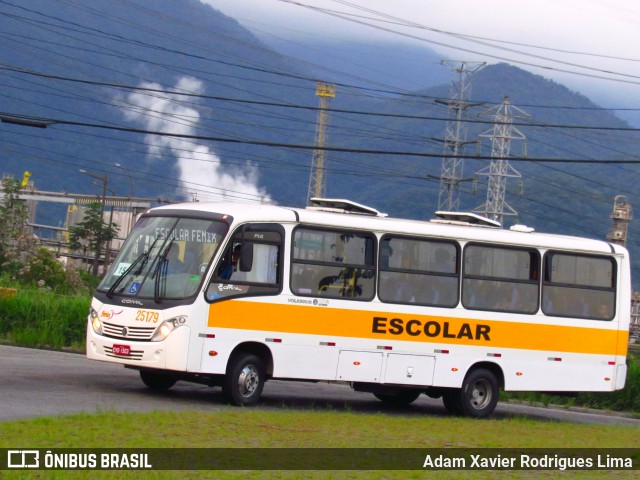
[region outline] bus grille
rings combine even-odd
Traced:
[[[112,347],[108,346],[104,346],[104,351],[106,356],[116,358],[124,358],[132,360],[142,360],[143,354],[143,350],[130,350],[128,355],[118,355],[113,353]]]
[[[156,327],[135,327],[129,326],[125,327],[104,322],[102,323],[103,330],[103,334],[108,337],[133,340],[150,340],[155,332]]]

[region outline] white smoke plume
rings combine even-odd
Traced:
[[[203,196],[236,201],[253,201],[270,202],[271,200],[265,189],[258,187],[258,173],[256,168],[249,163],[242,169],[223,169],[218,156],[206,145],[196,143],[192,140],[156,135],[147,135],[146,140],[150,156],[168,151],[176,158],[181,182],[187,191],[198,191]],[[194,97],[188,97],[174,93],[135,92],[128,95],[127,100],[131,108],[124,110],[126,118],[136,122],[148,130],[186,135],[194,135],[200,118],[199,112],[185,102],[194,103]],[[202,82],[191,77],[183,77],[177,82],[175,90],[199,94],[204,91]],[[144,81],[139,87],[154,89],[162,89],[160,85]],[[202,193],[203,190],[213,193]]]

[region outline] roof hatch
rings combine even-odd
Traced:
[[[499,228],[503,226],[498,222],[474,213],[466,212],[437,211],[435,213],[438,218],[430,220],[433,222],[438,223],[445,223],[459,225],[466,225]]]
[[[367,215],[381,217],[386,217],[388,214],[382,213],[375,209],[346,199],[332,199],[314,197],[310,199],[311,206],[308,206],[307,209],[340,213],[345,213]]]

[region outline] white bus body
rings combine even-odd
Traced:
[[[631,298],[629,258],[625,248],[602,241],[485,227],[402,220],[362,214],[225,203],[194,203],[154,208],[141,217],[94,296],[87,328],[87,357],[139,369],[143,382],[153,389],[169,389],[178,379],[220,386],[231,403],[242,405],[257,403],[266,379],[345,382],[386,402],[409,403],[423,393],[442,398],[450,413],[481,417],[491,414],[497,402],[499,390],[561,392],[612,391],[624,388]]]

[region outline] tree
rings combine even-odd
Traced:
[[[7,257],[7,253],[23,233],[25,223],[28,217],[28,210],[25,202],[19,199],[20,183],[18,180],[11,178],[5,178],[2,182],[2,198],[0,202],[0,263]]]
[[[97,276],[98,272],[99,260],[104,251],[107,244],[116,237],[119,229],[116,224],[104,222],[103,215],[104,211],[102,203],[98,202],[92,202],[87,206],[83,220],[76,225],[69,227],[70,247],[75,250],[85,247],[92,253],[94,258],[92,270],[92,275]]]

